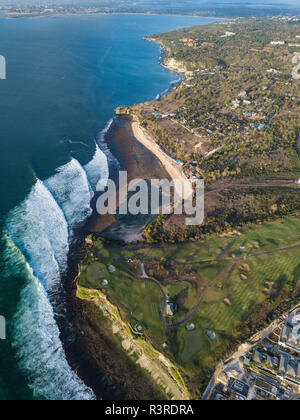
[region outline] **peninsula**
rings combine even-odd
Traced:
[[[300,20],[276,18],[241,20],[185,29],[149,37],[147,41],[158,42],[168,53],[163,63],[186,74],[183,83],[160,100],[117,109],[118,118],[130,119],[134,136],[161,161],[171,178],[205,179],[205,223],[196,227],[185,226],[184,217],[175,214],[159,217],[145,227],[142,243],[126,244],[101,238],[94,233],[90,240],[90,254],[82,261],[77,293],[79,299],[100,308],[101,315],[93,315],[93,322],[103,322],[103,315],[124,352],[160,390],[164,398],[201,398],[218,364],[227,359],[245,342],[299,304],[300,292],[299,252],[300,246],[300,164],[299,160],[300,94],[299,80],[294,77],[294,57],[300,54]],[[299,395],[298,373],[294,384],[286,381],[287,395]],[[227,395],[221,387],[210,386],[217,393]],[[270,351],[264,351],[262,357],[272,356]],[[241,392],[229,394],[236,400]],[[159,362],[162,370],[156,371]]]

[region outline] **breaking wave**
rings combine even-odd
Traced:
[[[88,400],[95,399],[94,393],[82,382],[68,364],[65,355],[59,336],[59,330],[55,321],[53,310],[44,287],[34,275],[32,270],[19,250],[10,239],[6,238],[5,260],[11,273],[17,276],[22,276],[26,281],[26,285],[21,292],[20,300],[13,321],[15,326],[13,334],[13,344],[16,349],[16,355],[20,367],[27,377],[35,398],[50,400]]]
[[[106,156],[102,150],[97,145],[95,154],[91,162],[88,163],[84,168],[87,174],[88,179],[93,191],[96,191],[96,187],[100,182],[103,187],[107,186],[107,180],[108,182],[109,172],[108,161]],[[99,180],[99,169],[101,174],[101,178]],[[108,130],[109,128],[111,126],[108,126]]]
[[[92,390],[88,389],[67,363],[51,303],[55,306],[56,302],[49,302],[61,291],[61,276],[66,271],[69,246],[75,226],[84,221],[92,212],[90,204],[96,185],[100,179],[106,184],[109,174],[109,170],[106,156],[97,145],[94,157],[84,168],[75,158],[57,170],[56,173],[46,181],[37,180],[27,198],[19,205],[9,212],[5,220],[4,233],[7,241],[5,261],[10,271],[25,278],[26,283],[22,290],[17,310],[14,319],[13,344],[15,348],[20,368],[24,372],[35,397],[41,399],[58,400],[82,400],[95,398]]]
[[[42,282],[46,289],[52,289],[60,283],[60,271],[66,268],[68,251],[69,251],[68,228],[64,215],[54,198],[41,181],[37,181],[26,200],[18,206],[9,212],[6,222],[5,228],[5,232],[22,251],[27,261],[33,269],[34,273]]]
[[[92,211],[90,204],[92,196],[92,190],[88,180],[86,172],[76,159],[72,159],[69,163],[57,169],[57,173],[46,181],[45,184],[58,204],[61,208],[64,214],[70,229],[71,230],[78,224],[91,215]]]

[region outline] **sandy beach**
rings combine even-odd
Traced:
[[[182,170],[181,166],[178,164],[166,153],[163,150],[159,145],[137,122],[133,122],[132,127],[135,138],[140,142],[158,158],[162,164],[172,180],[179,180],[182,186],[188,179]]]
[[[170,177],[163,164],[159,158],[153,155],[149,149],[138,140],[133,132],[133,129],[130,118],[119,117],[114,119],[114,123],[105,137],[105,141],[109,150],[118,161],[120,165],[116,169],[115,174],[111,173],[111,177],[118,184],[119,171],[127,171],[128,178],[128,182],[134,179],[141,178],[149,181],[152,179],[164,179]],[[112,238],[128,241],[142,240],[142,232],[145,226],[152,221],[152,216],[119,217],[115,215],[98,216],[96,210],[90,222],[88,228],[89,233],[100,233],[104,231],[114,232]]]

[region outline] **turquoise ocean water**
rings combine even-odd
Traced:
[[[159,46],[143,41],[143,36],[187,26],[210,23],[214,20],[186,17],[119,15],[94,15],[90,16],[61,16],[45,18],[0,19],[0,55],[5,56],[7,64],[7,80],[0,80],[0,240],[0,314],[7,319],[7,340],[0,340],[0,399],[92,399],[93,394],[70,368],[66,360],[54,314],[53,303],[60,292],[61,278],[66,269],[68,251],[74,228],[91,214],[90,202],[96,184],[101,178],[105,181],[109,175],[108,160],[97,141],[110,120],[116,107],[153,99],[167,88],[179,76],[158,65]]]

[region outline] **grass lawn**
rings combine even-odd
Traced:
[[[79,284],[84,287],[97,289],[101,288],[101,284],[103,280],[104,280],[108,277],[109,273],[106,266],[102,263],[97,261],[84,266],[82,269],[82,273],[79,280]]]
[[[109,251],[105,250],[101,250],[101,255],[105,259],[114,255],[121,255],[127,258],[137,257],[156,258],[172,258],[182,262],[193,262],[214,259],[231,258],[233,254],[238,256],[245,255],[250,252],[253,253],[274,250],[300,243],[300,219],[296,217],[287,217],[287,218],[258,225],[249,226],[240,230],[242,236],[234,236],[231,238],[222,238],[217,235],[202,241],[183,244],[156,246],[150,246],[137,248],[135,247],[123,249],[119,247],[115,246],[110,247]],[[259,245],[259,249],[253,249],[252,245],[257,242]],[[246,248],[241,251],[240,247]]]

